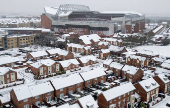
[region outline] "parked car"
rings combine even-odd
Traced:
[[[166,106],[170,107],[170,103],[169,101],[166,105]]]
[[[158,97],[162,97],[165,98],[165,94],[160,93],[159,92]]]

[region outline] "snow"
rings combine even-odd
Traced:
[[[11,71],[15,71],[11,68],[7,67],[0,67],[0,75],[4,75],[5,74],[11,70]]]
[[[42,56],[47,56],[48,55],[46,51],[36,51],[38,52],[34,52],[30,53],[34,58]]]
[[[127,72],[128,73],[133,75],[137,73],[136,72],[140,69],[138,68],[133,66],[125,65],[122,69],[122,70]]]
[[[79,65],[80,63],[76,60],[78,59],[70,59],[68,60],[60,61],[58,62],[62,65],[63,69],[65,67],[67,67],[72,64]]]
[[[170,63],[163,62],[161,65],[163,68],[168,68],[169,70],[170,66]]]
[[[101,52],[104,53],[109,53],[111,52],[107,49],[101,49]]]
[[[97,42],[101,40],[98,40],[102,38],[96,34],[92,34],[90,35],[83,35],[78,38],[82,40],[84,40],[82,41],[86,44],[91,44],[91,41],[89,40],[94,40],[92,41]]]
[[[163,28],[163,25],[161,25],[152,31],[154,32],[152,33],[157,33],[159,30]]]
[[[32,64],[29,64],[32,66],[36,68],[38,68],[43,65],[50,66],[51,66],[56,62],[54,60],[48,59],[42,59],[44,60],[39,60],[39,61]]]
[[[139,82],[139,83],[143,88],[146,92],[148,92],[159,87],[160,85],[152,78],[151,78],[144,80]],[[155,85],[154,86],[154,84],[155,84]],[[147,88],[148,87],[150,88]]]
[[[104,96],[107,101],[109,101],[115,98],[125,94],[126,93],[130,92],[131,91],[135,90],[135,88],[132,83],[128,82],[130,83],[123,84],[123,85],[112,88],[104,92],[103,93]]]
[[[54,91],[54,90],[50,82],[45,82],[47,83],[44,83],[36,85],[29,86],[29,89],[33,97],[37,96],[50,92]]]
[[[79,48],[83,48],[85,46],[83,45],[71,43],[70,44],[66,44],[70,47]]]
[[[74,103],[76,104],[70,105],[70,108],[81,108],[79,104],[78,103]]]
[[[6,94],[7,95],[0,96],[0,100],[2,103],[3,104],[9,102],[10,102],[10,95]]]
[[[112,45],[110,46],[109,47],[110,52],[111,51],[118,52],[122,51],[124,48],[125,47],[120,47]]]
[[[91,60],[92,61],[97,61],[97,60],[96,56],[91,55],[87,56],[84,56],[78,59],[83,63],[86,63]]]
[[[120,70],[121,69],[122,69],[124,65],[121,64],[116,62],[112,62],[110,65],[111,68],[115,68]]]
[[[61,12],[59,15],[59,17],[63,17],[68,16],[74,11],[64,11],[66,12]]]
[[[138,14],[139,16],[143,16],[143,14],[138,12],[132,11],[105,11],[100,13],[107,14],[127,14],[125,15],[134,14]]]
[[[141,61],[145,61],[146,59],[146,57],[139,56],[133,55],[126,55],[126,57],[130,57],[132,59],[137,59],[135,60],[139,59]]]
[[[110,44],[107,42],[101,42],[101,41],[97,44],[100,45],[105,45],[106,46]]]
[[[158,77],[165,83],[166,83],[170,82],[170,80],[163,74],[159,74]]]
[[[80,73],[80,74],[85,81],[86,81],[99,77],[106,75],[106,74],[103,69],[104,68],[96,68],[87,72]]]
[[[4,64],[13,63],[19,61],[19,58],[17,57],[5,56],[1,56],[0,59],[0,65]]]
[[[166,60],[164,59],[159,57],[155,57],[151,59],[155,60],[153,61],[163,62]]]
[[[103,64],[110,65],[113,60],[111,59],[106,59],[103,63]]]
[[[58,7],[45,7],[44,9],[46,13],[54,15],[57,13],[58,9]]]
[[[13,88],[15,94],[18,100],[19,101],[32,97],[32,95],[28,87],[29,86],[24,85],[22,86],[21,86]]]
[[[86,95],[88,96],[85,96],[81,98],[78,99],[79,102],[83,108],[90,108],[87,106],[94,106],[91,108],[98,108],[98,107],[97,103],[91,95]]]
[[[156,68],[155,73],[157,74],[166,73],[170,73],[170,70],[164,69],[165,68],[156,67],[155,70]]]
[[[54,79],[51,80],[51,82],[53,85],[55,89],[56,90],[67,87],[77,84],[83,82],[83,80],[79,74],[75,73],[76,74],[72,74],[65,77],[61,77]]]

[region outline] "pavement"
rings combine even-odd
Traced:
[[[170,108],[165,105],[169,102],[170,102],[170,96],[166,95],[166,96],[162,101],[151,107],[149,108]]]

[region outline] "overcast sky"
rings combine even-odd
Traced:
[[[13,13],[23,13],[28,14],[41,15],[44,11],[43,7],[44,8],[46,6],[53,7],[57,7],[61,4],[79,4],[86,5],[90,7],[90,10],[99,11],[137,11],[143,13],[147,15],[165,15],[169,16],[170,14],[170,0],[0,0],[0,13],[6,14]]]

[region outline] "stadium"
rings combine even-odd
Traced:
[[[138,12],[134,12],[130,11],[131,12],[125,11],[107,11],[103,12],[95,11],[91,11],[89,7],[84,5],[70,4],[64,4],[57,7],[46,7],[44,8],[44,12],[41,16],[41,19],[42,27],[53,30],[57,33],[61,33],[60,32],[64,33],[75,32],[81,35],[97,34],[101,36],[101,37],[110,36],[118,32],[131,34],[132,33],[138,33],[144,30],[145,28],[145,15]]]

